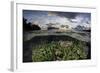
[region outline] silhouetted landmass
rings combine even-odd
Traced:
[[[34,24],[32,26],[32,30],[41,30],[41,29],[38,25]]]
[[[23,30],[26,31],[38,30],[42,30],[41,29],[38,25],[34,24],[30,23],[32,22],[27,23],[27,19],[23,18]]]
[[[89,30],[84,30],[82,31],[91,32],[90,28]]]
[[[91,32],[91,29],[90,28],[79,25],[75,28],[75,29],[79,31],[82,31]]]
[[[54,29],[58,29],[60,28],[52,27],[48,27],[47,29],[49,30]]]

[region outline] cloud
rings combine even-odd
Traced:
[[[68,20],[68,18],[59,16],[56,13],[53,13],[53,12],[48,12],[48,14],[47,15],[41,15],[41,16],[38,16],[36,17],[37,18],[32,20],[33,23],[38,24],[40,27],[43,27],[43,26],[46,27],[47,26],[46,24],[48,24],[48,23],[53,23],[56,24],[56,23],[59,24],[58,27],[59,25],[70,25],[70,21]],[[57,25],[56,26],[57,26]]]
[[[41,27],[47,27],[47,25],[45,24],[52,23],[57,24],[55,23],[59,24],[55,26],[64,25],[68,25],[72,27],[76,27],[77,25],[88,26],[86,27],[90,26],[91,22],[91,17],[90,13],[84,13],[70,12],[58,12],[44,11],[37,11],[28,10],[24,11],[24,17],[29,20],[27,21],[30,22],[37,24]]]

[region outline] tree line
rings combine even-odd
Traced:
[[[41,28],[36,24],[29,22],[27,22],[27,19],[23,18],[23,30],[26,31],[39,30],[41,30]]]

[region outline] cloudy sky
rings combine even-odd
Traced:
[[[53,23],[61,25],[67,25],[65,24],[69,25],[74,28],[75,27],[78,25],[81,25],[86,27],[90,27],[91,21],[91,14],[89,13],[85,13],[71,12],[57,12],[51,11],[53,12],[49,11],[41,11],[27,10],[23,10],[23,17],[28,20],[26,21],[29,22],[37,24],[41,27],[46,27],[46,24],[51,23]]]

